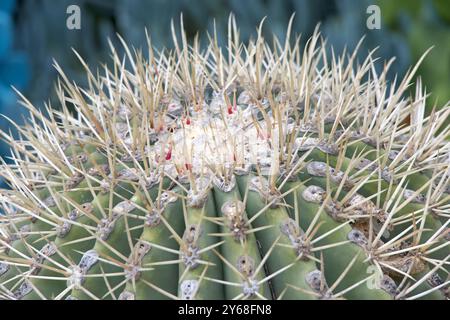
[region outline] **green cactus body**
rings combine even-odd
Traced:
[[[22,96],[31,120],[20,128],[20,138],[1,133],[11,146],[13,164],[1,164],[0,173],[12,188],[1,191],[0,198],[4,215],[0,216],[0,299],[395,299],[449,299],[450,129],[443,124],[450,115],[449,103],[429,116],[424,115],[426,96],[419,78],[415,96],[404,95],[417,69],[416,65],[395,88],[386,81],[389,64],[377,74],[372,55],[357,66],[354,54],[325,61],[326,49],[317,30],[303,50],[290,37],[290,26],[286,42],[271,48],[263,39],[260,28],[256,39],[241,45],[234,17],[230,17],[226,55],[213,37],[205,52],[197,41],[188,45],[184,33],[180,43],[174,34],[175,50],[156,52],[150,47],[149,61],[123,44],[130,69],[126,71],[115,49],[112,53],[114,68],[93,74],[83,61],[90,87],[82,89],[72,83],[57,65],[63,85],[58,86],[61,108],[44,117]],[[78,114],[74,117],[65,104],[70,101]]]

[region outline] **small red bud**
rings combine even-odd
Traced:
[[[166,160],[170,160],[172,155],[172,147],[170,147],[167,153],[165,158]]]

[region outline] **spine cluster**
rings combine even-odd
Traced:
[[[373,51],[361,62],[356,61],[356,52],[327,59],[328,49],[317,30],[301,51],[299,37],[291,36],[291,20],[284,43],[275,38],[270,46],[261,35],[262,22],[255,39],[246,44],[241,43],[234,18],[230,16],[227,48],[219,47],[215,34],[204,48],[196,40],[189,45],[182,27],[181,40],[173,27],[174,51],[154,51],[148,36],[148,53],[125,45],[123,57],[111,46],[112,66],[92,72],[79,55],[90,85],[84,89],[71,82],[56,63],[61,78],[57,85],[60,106],[39,111],[23,96],[23,104],[29,111],[28,124],[17,128],[19,136],[1,133],[11,146],[12,165],[2,164],[0,173],[11,184],[11,190],[2,190],[0,199],[5,215],[0,218],[0,299],[405,299],[445,299],[449,297],[450,129],[443,124],[450,115],[449,103],[425,116],[426,95],[418,78],[414,97],[406,94],[419,65],[412,68],[402,80],[388,81],[387,74],[393,60],[388,61],[381,72],[376,72]]]

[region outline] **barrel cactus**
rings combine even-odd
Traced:
[[[418,66],[413,67],[400,82],[389,82],[386,76],[391,60],[377,73],[372,52],[360,63],[352,53],[326,59],[328,48],[317,30],[301,51],[298,38],[293,39],[289,25],[285,42],[275,39],[271,46],[261,37],[261,24],[256,38],[242,45],[235,20],[230,16],[227,48],[218,47],[216,34],[205,48],[173,30],[174,50],[158,52],[153,50],[148,36],[148,52],[129,48],[123,40],[124,57],[111,47],[112,64],[94,72],[79,58],[86,70],[89,86],[83,89],[70,81],[56,62],[60,80],[56,86],[61,106],[39,111],[22,95],[23,104],[29,111],[28,121],[14,138],[4,131],[1,136],[10,144],[12,164],[1,166],[1,174],[12,188],[0,192],[4,214],[0,219],[0,298],[5,299],[448,299],[449,295],[450,130],[443,123],[450,114],[449,103],[425,116],[426,92],[417,78],[415,95],[406,94]]]

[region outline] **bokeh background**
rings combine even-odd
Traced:
[[[296,11],[293,32],[302,34],[303,42],[311,35],[317,23],[321,22],[321,32],[338,53],[345,48],[353,49],[362,36],[367,36],[359,53],[362,60],[370,49],[379,47],[376,55],[380,57],[380,65],[394,55],[396,60],[389,77],[402,76],[410,65],[417,61],[426,49],[435,46],[418,71],[430,95],[428,105],[445,105],[450,99],[450,0],[221,0],[0,0],[0,112],[20,123],[26,113],[18,104],[18,97],[11,87],[15,87],[22,92],[37,106],[43,106],[44,102],[51,102],[58,108],[54,91],[54,84],[57,74],[52,65],[54,58],[72,79],[82,86],[85,81],[81,66],[70,48],[75,48],[93,68],[109,59],[108,37],[117,45],[116,33],[121,34],[129,44],[139,47],[145,46],[145,26],[150,31],[154,45],[160,48],[172,46],[170,24],[172,18],[179,24],[180,13],[183,12],[187,35],[192,38],[199,30],[202,39],[206,40],[206,31],[211,31],[215,20],[219,36],[225,36],[228,16],[232,11],[235,15],[244,41],[255,34],[256,27],[263,17],[267,16],[264,32],[269,38],[272,33],[283,38],[290,16]],[[370,30],[366,28],[367,7],[373,3],[381,8],[381,30]],[[81,8],[81,30],[70,30],[66,28],[67,7],[74,4]],[[0,128],[5,131],[14,129],[5,118],[0,118]],[[7,161],[9,150],[5,143],[0,143],[0,155]]]

